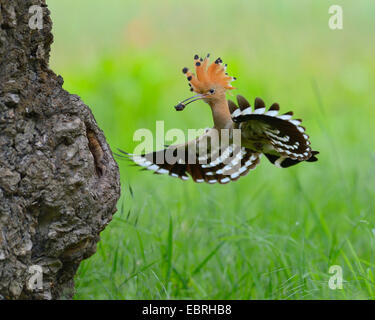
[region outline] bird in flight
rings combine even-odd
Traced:
[[[259,164],[261,156],[264,155],[274,165],[281,168],[286,168],[305,161],[314,162],[318,160],[316,156],[319,152],[311,150],[309,136],[305,133],[305,129],[301,124],[301,120],[292,118],[293,112],[279,114],[279,105],[275,102],[267,109],[262,99],[256,97],[253,108],[243,96],[237,95],[237,103],[226,99],[226,91],[235,89],[231,84],[236,78],[229,76],[226,71],[227,65],[219,58],[210,64],[208,54],[204,59],[195,54],[194,58],[195,74],[187,68],[183,68],[182,72],[186,75],[191,91],[197,94],[181,102],[174,107],[178,111],[182,111],[188,104],[201,99],[210,106],[214,124],[212,128],[205,130],[204,134],[183,144],[171,145],[162,150],[139,155],[131,154],[121,150],[117,156],[128,158],[138,165],[157,174],[164,174],[184,180],[189,180],[189,176],[196,182],[216,183],[225,184],[245,176]]]

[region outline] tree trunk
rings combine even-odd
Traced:
[[[120,195],[119,171],[110,149],[90,110],[76,95],[72,95],[62,89],[63,79],[48,68],[50,48],[53,38],[51,31],[52,23],[44,0],[0,0],[0,299],[53,299],[72,298],[74,291],[73,278],[81,261],[89,257],[95,252],[100,233],[111,220],[116,210],[116,203]]]

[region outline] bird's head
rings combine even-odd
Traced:
[[[191,72],[188,68],[183,68],[182,72],[186,75],[191,91],[197,93],[197,94],[181,102],[175,106],[176,110],[179,111],[183,110],[187,104],[199,100],[203,100],[210,105],[221,99],[225,99],[225,91],[235,89],[230,83],[236,79],[236,78],[229,76],[226,72],[227,65],[222,62],[220,57],[210,64],[209,61],[209,54],[204,59],[199,57],[197,54],[194,58],[195,68],[195,74]]]

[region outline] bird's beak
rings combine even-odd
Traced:
[[[195,101],[204,99],[205,98],[209,95],[206,94],[197,94],[180,102],[180,103],[175,106],[176,111],[182,111],[186,106],[187,105]]]

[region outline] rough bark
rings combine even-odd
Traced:
[[[112,219],[120,193],[119,170],[108,145],[90,110],[76,95],[72,95],[62,89],[63,79],[48,68],[50,48],[53,38],[51,31],[52,23],[44,0],[0,0],[0,299],[51,299],[72,298],[74,291],[73,278],[81,261],[89,257],[95,252],[100,233]],[[33,5],[39,5],[43,11],[43,28],[32,30],[28,24],[32,15],[28,9]],[[43,289],[30,285],[34,265],[41,266],[43,271]]]

